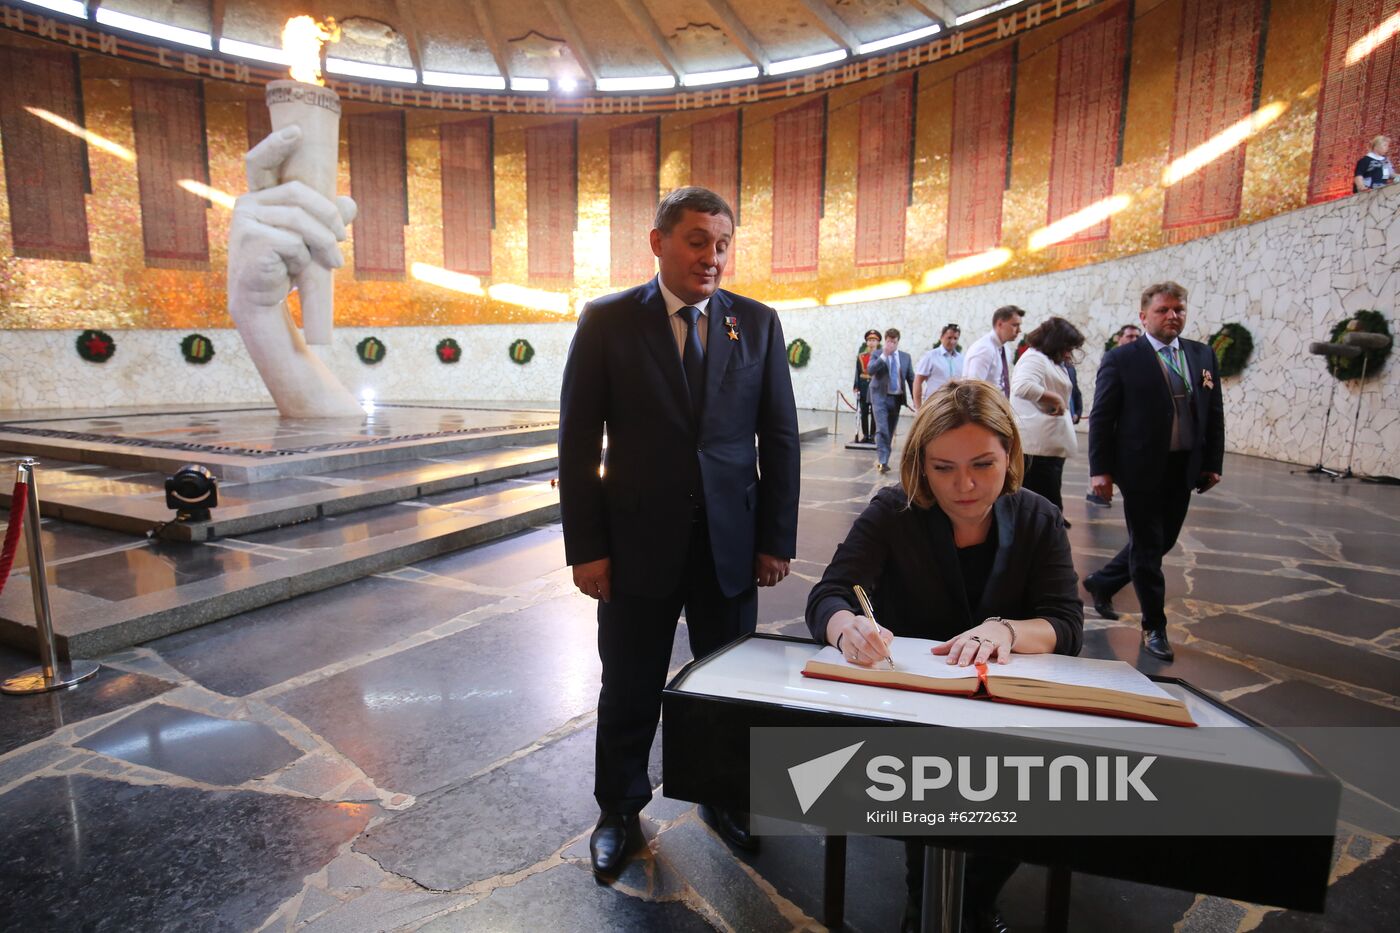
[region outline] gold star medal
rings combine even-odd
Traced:
[[[724,319],[724,324],[728,329],[727,334],[730,340],[735,341],[739,341],[739,335],[737,331],[737,316],[726,316]]]

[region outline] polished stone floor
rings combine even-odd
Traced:
[[[392,930],[820,930],[822,841],[816,836],[772,837],[757,856],[735,856],[690,806],[658,795],[645,814],[649,848],[611,888],[596,885],[587,870],[587,835],[596,813],[590,792],[598,672],[592,603],[572,592],[557,525],[443,556],[192,629],[106,657],[98,679],[60,696],[0,699],[0,929],[369,931]],[[1231,456],[1223,485],[1194,504],[1182,542],[1167,565],[1176,661],[1170,670],[1270,725],[1400,725],[1400,489],[1290,477],[1286,465]],[[1315,916],[1077,874],[1072,890],[1071,929],[1081,931],[1389,930],[1400,907],[1400,848],[1359,819],[1340,823],[1327,914]],[[834,437],[805,443],[799,553],[790,580],[760,595],[762,629],[799,634],[806,593],[870,494],[884,483],[867,452],[849,451]],[[854,931],[895,931],[903,902],[901,849],[888,839],[851,839],[846,924]],[[1081,575],[1125,542],[1121,508],[1088,505],[1082,460],[1066,469],[1066,510]],[[1090,616],[1085,654],[1122,657],[1153,673],[1167,668],[1138,654],[1131,593],[1122,594],[1118,624]],[[1002,907],[1016,930],[1040,930],[1045,871],[1025,865],[1005,888]],[[67,526],[47,544],[51,555],[108,551],[143,581],[161,569],[130,566],[132,550]],[[294,527],[226,550],[230,561],[319,545]],[[1356,777],[1346,797],[1353,806],[1385,807]],[[33,662],[0,648],[0,676]],[[676,642],[673,670],[689,659],[683,632]],[[1327,763],[1347,782],[1345,755]]]

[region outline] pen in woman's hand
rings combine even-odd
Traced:
[[[863,614],[875,625],[877,637],[883,637],[883,631],[875,617],[871,603],[863,587],[857,584],[853,587],[853,591],[861,607]],[[895,670],[895,665],[887,650],[883,661],[889,664],[889,670]]]

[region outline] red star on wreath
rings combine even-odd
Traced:
[[[101,356],[106,354],[110,345],[99,336],[94,335],[87,340],[85,344],[90,353],[96,356]]]
[[[442,360],[450,362],[456,359],[458,351],[450,346],[448,347],[444,347],[438,352]]]

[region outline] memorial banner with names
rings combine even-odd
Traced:
[[[14,254],[22,258],[89,262],[90,256],[85,195],[90,186],[85,142],[40,117],[35,111],[52,114],[73,124],[82,125],[83,115],[77,58],[74,53],[0,46],[0,144],[3,148],[7,197]]]
[[[444,267],[452,271],[482,276],[490,275],[492,270],[491,237],[495,227],[494,198],[493,118],[447,122],[440,127],[440,150],[442,185]]]
[[[151,267],[204,269],[209,259],[207,220],[208,200],[181,187],[182,180],[207,185],[209,180],[204,120],[203,84],[197,80],[137,78],[131,81],[132,120],[138,176],[145,261]]]

